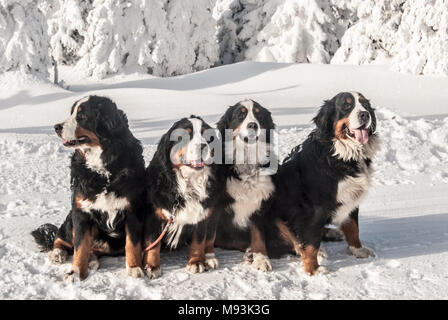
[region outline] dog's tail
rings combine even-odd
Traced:
[[[40,227],[33,231],[31,233],[42,252],[46,252],[52,250],[58,229],[58,227],[54,225],[48,223],[40,226]]]

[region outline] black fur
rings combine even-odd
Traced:
[[[97,96],[91,96],[88,100],[80,104],[82,111],[78,112],[76,119],[78,127],[93,133],[97,138],[102,151],[100,158],[105,170],[107,170],[108,176],[99,173],[87,167],[84,152],[88,147],[93,149],[94,145],[85,144],[77,146],[71,157],[70,171],[71,175],[72,208],[61,227],[57,231],[56,237],[71,245],[76,249],[80,244],[86,231],[97,230],[94,245],[108,244],[110,250],[99,253],[114,255],[123,253],[125,244],[125,226],[127,226],[132,243],[137,244],[141,242],[143,225],[143,216],[145,212],[145,169],[141,144],[133,135],[129,129],[127,117],[109,98]],[[108,194],[115,193],[116,197],[126,198],[130,205],[125,209],[118,212],[111,225],[107,225],[108,212],[93,210],[89,213],[78,207],[76,202],[77,198],[93,201],[105,190]],[[43,225],[32,233],[37,241],[54,228]],[[45,245],[47,250],[54,248],[50,243],[51,237],[46,237]],[[74,103],[71,109],[72,113],[78,102]],[[72,250],[69,246],[64,250]],[[61,132],[56,131],[60,137]]]
[[[347,177],[354,177],[360,174],[362,165],[370,167],[372,159],[353,159],[345,161],[334,155],[334,126],[337,121],[347,117],[354,107],[346,102],[348,97],[354,99],[351,93],[340,93],[330,100],[326,101],[313,120],[316,127],[302,144],[296,147],[284,161],[275,178],[276,192],[274,203],[270,212],[270,221],[281,221],[290,229],[303,249],[309,245],[319,248],[323,235],[325,225],[332,222],[333,214],[341,204],[337,200],[338,183]],[[270,257],[276,257],[294,250],[294,248],[279,237],[279,231],[275,223],[267,224],[268,250]],[[371,140],[376,128],[376,120],[374,112],[366,98],[361,104],[369,111],[373,122],[370,130]],[[356,206],[348,217],[358,223],[358,210]]]
[[[31,232],[31,234],[40,248],[42,252],[46,252],[52,249],[58,230],[57,226],[48,223],[42,225],[38,228],[35,230]]]
[[[231,206],[236,200],[228,192],[226,187],[227,183],[230,179],[242,180],[242,174],[239,170],[240,167],[235,163],[235,160],[227,159],[225,151],[226,145],[223,138],[223,156],[222,165],[216,165],[217,169],[223,181],[223,187],[226,191],[215,210],[215,214],[219,217],[219,223],[217,223],[217,228],[215,246],[227,249],[247,250],[251,243],[251,226],[255,226],[260,232],[263,239],[265,234],[265,225],[264,221],[272,203],[272,196],[265,200],[261,200],[260,208],[250,214],[248,225],[245,227],[234,223],[235,213]],[[249,111],[244,102],[241,102],[229,107],[218,122],[217,127],[222,137],[225,138],[225,129],[237,130],[245,120]],[[265,142],[268,146],[271,142],[271,137],[270,132],[276,128],[270,112],[255,101],[252,101],[253,105],[252,110],[254,116],[259,123],[261,128],[267,131]],[[254,177],[264,168],[270,167],[271,162],[266,163],[257,164]],[[275,153],[271,153],[271,161],[278,162]],[[266,176],[273,181],[275,175]]]
[[[175,215],[176,211],[184,209],[188,204],[184,196],[179,190],[176,169],[171,160],[170,154],[172,149],[179,141],[171,141],[170,138],[174,130],[179,129],[192,129],[192,124],[187,118],[184,118],[174,123],[170,129],[162,136],[152,160],[146,170],[147,203],[149,207],[150,212],[146,219],[144,236],[146,245],[150,244],[160,235],[163,228],[166,224],[167,220],[155,214],[157,209],[163,209]],[[204,209],[210,209],[214,207],[218,197],[221,192],[220,184],[213,168],[211,168],[206,187],[206,198],[201,201],[201,204]],[[192,237],[193,233],[197,234],[199,240],[206,236],[207,224],[211,217],[196,223],[187,224],[183,227],[179,242],[177,246],[181,246],[189,243]],[[211,130],[212,128],[204,121],[199,117],[191,115],[190,118],[201,120],[203,130]],[[164,241],[166,245],[170,246],[165,236]],[[206,142],[211,142],[219,137],[215,137]],[[190,132],[190,138],[193,138],[193,132]]]

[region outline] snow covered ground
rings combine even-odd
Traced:
[[[140,75],[115,76],[97,83],[80,78],[69,69],[61,69],[61,76],[69,86],[67,90],[15,73],[0,74],[0,299],[413,299],[448,299],[448,273],[445,268],[448,256],[448,78],[403,75],[378,66],[353,67],[330,65],[286,64],[245,62],[172,78],[158,78]],[[61,280],[69,265],[53,266],[44,254],[39,252],[29,233],[44,222],[61,223],[69,209],[69,152],[61,146],[52,129],[53,124],[66,118],[71,104],[77,99],[88,94],[108,95],[128,114],[133,132],[143,142],[146,162],[150,159],[160,136],[175,120],[193,113],[204,116],[205,120],[214,124],[227,107],[244,98],[252,98],[271,110],[280,131],[280,153],[282,157],[305,138],[312,128],[310,121],[323,101],[341,91],[360,90],[377,109],[383,146],[374,163],[376,170],[373,188],[361,206],[360,219],[361,238],[366,245],[375,249],[378,257],[361,260],[347,254],[345,243],[325,243],[328,259],[321,262],[330,270],[330,274],[311,277],[304,274],[297,258],[292,256],[273,260],[274,271],[267,273],[258,272],[244,265],[241,252],[218,250],[219,270],[193,275],[184,270],[188,252],[184,250],[162,254],[163,276],[157,280],[133,279],[126,275],[123,257],[101,259],[101,269],[91,272],[86,281],[67,284]]]

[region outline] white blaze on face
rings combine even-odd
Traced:
[[[88,101],[90,97],[91,96],[87,96],[77,102],[77,103],[73,109],[73,111],[69,118],[62,123],[63,127],[61,135],[62,139],[68,141],[76,140],[76,134],[77,123],[76,118],[79,106],[83,103]]]
[[[372,119],[370,113],[367,109],[365,109],[359,101],[360,95],[356,92],[350,92],[353,96],[355,105],[352,111],[349,116],[349,125],[350,125],[349,129],[355,136],[355,138],[359,143],[364,144],[368,142],[369,136],[368,130],[372,123]],[[362,123],[359,114],[362,112],[366,112],[370,115],[367,123]]]
[[[240,103],[240,104],[247,108],[248,112],[243,122],[241,123],[239,132],[240,138],[251,137],[258,137],[260,133],[260,124],[254,115],[254,102],[251,100],[245,100],[241,102]],[[247,128],[249,123],[256,123],[257,127],[257,129],[255,130]]]
[[[200,164],[209,160],[211,156],[207,141],[203,138],[201,130],[202,128],[202,121],[199,119],[193,118],[188,119],[192,124],[193,128],[192,137],[191,141],[187,144],[187,151],[185,160],[190,164]],[[202,144],[208,145],[202,150]]]

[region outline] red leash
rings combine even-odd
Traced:
[[[159,237],[152,243],[146,248],[145,247],[144,252],[146,252],[152,249],[156,246],[158,245],[158,244],[162,239],[166,233],[169,226],[172,224],[173,220],[174,219],[170,218],[167,223]]]

